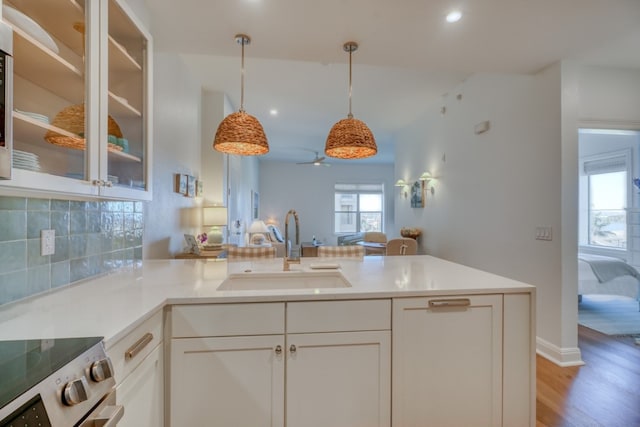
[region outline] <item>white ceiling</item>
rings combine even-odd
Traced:
[[[345,117],[348,111],[348,54],[341,49],[344,42],[354,40],[361,46],[353,55],[353,112],[355,117],[366,122],[374,133],[380,151],[375,157],[350,162],[393,163],[393,134],[440,101],[443,95],[470,75],[479,72],[534,73],[561,59],[574,58],[594,64],[640,68],[640,0],[250,0],[147,0],[156,50],[180,53],[195,77],[203,82],[203,88],[226,92],[237,110],[240,103],[240,46],[233,41],[236,33],[251,35],[252,43],[245,48],[245,110],[259,119],[265,128],[271,150],[263,159],[297,162],[314,159],[314,151],[323,152],[326,136],[334,123]],[[453,8],[461,9],[463,17],[458,23],[448,24],[443,17]],[[272,107],[280,111],[276,118],[268,114]]]

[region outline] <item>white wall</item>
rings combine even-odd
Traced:
[[[225,195],[224,187],[225,167],[225,161],[224,154],[213,149],[213,142],[216,130],[219,124],[225,117],[225,97],[224,93],[215,91],[203,90],[202,95],[201,136],[201,177],[203,181],[203,206],[220,205],[224,205]]]
[[[577,114],[581,124],[584,125],[593,122],[597,124],[607,124],[611,127],[623,126],[619,128],[629,127],[640,130],[640,70],[587,66],[582,66],[577,77],[580,90],[580,101]]]
[[[260,219],[273,219],[279,223],[281,230],[284,234],[284,218],[289,209],[295,209],[299,216],[301,241],[310,241],[314,235],[320,240],[332,245],[336,245],[337,237],[333,230],[334,222],[334,183],[385,183],[385,230],[389,236],[398,235],[394,222],[394,209],[393,205],[395,194],[393,165],[370,165],[352,164],[334,164],[330,167],[319,167],[272,161],[260,161]],[[296,233],[291,221],[290,234]]]
[[[537,334],[551,345],[552,357],[562,357],[568,353],[579,360],[574,322],[574,337],[563,337],[560,326],[562,322],[561,261],[561,118],[560,67],[552,67],[535,76],[505,75],[475,75],[453,90],[432,111],[398,135],[396,150],[396,175],[400,178],[416,178],[426,168],[436,177],[434,196],[427,192],[426,208],[412,210],[401,196],[396,195],[396,224],[413,224],[424,229],[420,242],[424,251],[430,254],[518,280],[537,286],[537,300],[540,310],[537,321]],[[535,241],[535,226],[551,226],[555,235],[552,241]],[[478,135],[474,134],[474,125],[488,119],[492,125],[488,132]],[[440,112],[442,105],[447,109],[443,116]]]
[[[244,244],[244,234],[251,223],[253,218],[251,213],[252,205],[252,194],[255,190],[259,193],[259,162],[257,157],[253,156],[247,156],[227,155],[229,172],[228,185],[228,199],[227,203],[229,214],[230,224],[237,220],[241,223],[240,235],[231,235],[229,242],[236,244]],[[228,231],[233,232],[232,226]]]
[[[172,54],[154,52],[154,135],[153,200],[145,205],[145,233],[143,241],[143,254],[145,259],[169,258],[183,250],[185,233],[196,234],[201,233],[200,199],[186,197],[174,191],[174,174],[189,174],[199,178],[201,138],[200,125],[200,86],[190,75],[179,56]]]

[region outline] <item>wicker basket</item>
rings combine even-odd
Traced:
[[[85,112],[84,103],[67,107],[60,111],[54,118],[52,125],[77,135],[78,136],[71,136],[63,135],[50,129],[45,135],[45,140],[52,144],[78,150],[84,150],[86,147],[86,142],[83,136],[85,123]],[[120,138],[124,137],[120,128],[112,117],[108,115],[108,134]],[[111,151],[120,151],[124,148],[115,144],[109,143],[107,148]]]
[[[407,228],[403,227],[400,231],[401,236],[407,238],[417,239],[421,234],[421,230],[420,230],[416,228]]]

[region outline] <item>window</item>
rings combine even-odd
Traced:
[[[628,196],[629,169],[630,153],[622,152],[617,152],[583,161],[582,167],[583,171],[581,186],[586,197],[586,208],[584,212],[587,216],[580,222],[586,230],[581,230],[581,243],[596,247],[614,249],[627,249],[627,215],[626,211]]]
[[[383,184],[336,184],[334,188],[335,192],[334,197],[334,231],[339,234],[372,231],[383,231],[383,213],[384,199]]]

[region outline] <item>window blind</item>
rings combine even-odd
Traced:
[[[584,162],[583,167],[584,173],[588,175],[593,174],[598,174],[622,171],[625,171],[627,168],[626,160],[626,156],[615,156],[607,158],[589,161]]]

